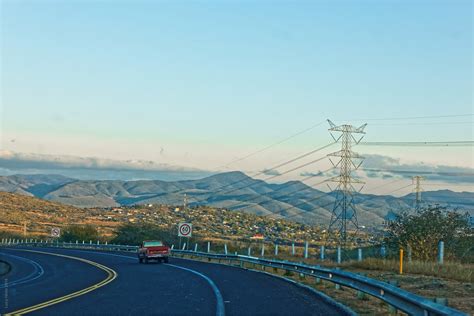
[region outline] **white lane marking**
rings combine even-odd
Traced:
[[[34,266],[34,271],[28,275],[17,280],[12,281],[7,283],[0,286],[0,289],[2,289],[14,286],[32,281],[36,280],[44,274],[44,270],[42,266],[37,262],[30,259],[2,252],[2,255],[11,257],[30,264]]]
[[[224,301],[220,291],[214,282],[210,278],[203,274],[197,271],[179,266],[171,264],[165,264],[165,265],[184,270],[195,274],[205,279],[211,287],[213,291],[216,298],[217,303],[216,310],[216,316],[225,316]],[[125,258],[133,260],[137,260],[136,257],[120,255],[107,253],[79,250],[69,249],[65,250],[70,250],[78,252],[105,255]]]
[[[187,271],[195,274],[205,279],[213,289],[217,302],[216,312],[216,316],[223,316],[225,315],[225,311],[223,298],[217,286],[216,285],[210,278],[203,274],[194,270],[179,266],[171,264],[167,264],[165,265],[169,266]]]

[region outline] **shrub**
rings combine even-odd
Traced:
[[[395,221],[390,224],[386,240],[387,244],[393,248],[402,248],[406,251],[411,247],[412,258],[424,261],[436,259],[439,241],[444,241],[445,245],[445,256],[447,260],[459,259],[460,254],[469,252],[469,247],[472,247],[472,229],[469,225],[467,214],[462,214],[454,210],[448,210],[444,207],[436,205],[434,206],[429,206],[414,213],[405,212],[399,215]]]
[[[73,242],[77,240],[99,240],[99,235],[98,231],[96,227],[92,225],[70,225],[63,229],[60,239],[62,241],[69,242]]]
[[[133,245],[137,245],[146,240],[159,240],[163,241],[168,245],[176,241],[176,233],[168,229],[164,229],[156,225],[148,223],[138,224],[134,224],[128,223],[119,227],[116,232],[116,237],[112,241],[112,243],[119,244]]]

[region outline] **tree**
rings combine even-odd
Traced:
[[[178,233],[167,229],[164,229],[156,225],[148,223],[144,223],[138,224],[127,223],[119,227],[116,232],[116,236],[111,242],[117,244],[136,245],[140,244],[143,240],[159,240],[163,241],[168,244],[170,244],[176,241],[176,234]]]
[[[444,241],[445,245],[445,255],[447,259],[454,259],[457,253],[461,251],[460,247],[466,247],[466,242],[472,234],[472,230],[469,225],[467,214],[462,214],[454,210],[447,210],[447,208],[436,205],[419,210],[415,213],[404,212],[397,216],[396,220],[390,223],[386,240],[387,244],[393,248],[401,248],[407,251],[411,247],[412,258],[422,260],[436,260],[438,245],[439,241]]]
[[[74,242],[77,240],[81,241],[82,240],[98,240],[100,236],[96,227],[92,225],[88,224],[86,225],[70,225],[63,229],[60,239],[66,242]]]

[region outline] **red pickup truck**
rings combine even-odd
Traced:
[[[148,261],[153,260],[163,261],[168,264],[169,260],[170,248],[164,245],[162,241],[149,241],[144,241],[139,247],[138,251],[138,255],[139,263],[148,263]]]

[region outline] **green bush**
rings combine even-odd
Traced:
[[[412,258],[423,261],[432,261],[436,259],[438,251],[438,245],[439,241],[444,241],[445,247],[445,258],[448,260],[454,260],[459,261],[468,257],[472,250],[473,229],[469,225],[467,214],[462,214],[454,210],[448,210],[444,207],[434,205],[417,211],[413,213],[405,212],[399,215],[395,221],[390,223],[386,242],[391,248],[397,250],[401,248],[407,251],[411,248]]]
[[[75,242],[76,240],[81,241],[83,240],[87,241],[91,240],[96,241],[94,240],[99,240],[99,235],[98,231],[96,227],[92,225],[72,225],[65,227],[62,231],[60,239],[61,241],[70,242]]]
[[[116,236],[111,242],[115,244],[136,245],[140,244],[143,240],[160,240],[164,242],[169,245],[176,242],[177,238],[176,235],[177,233],[173,231],[168,229],[164,229],[156,225],[148,223],[138,224],[134,224],[128,223],[119,227],[116,232]]]

